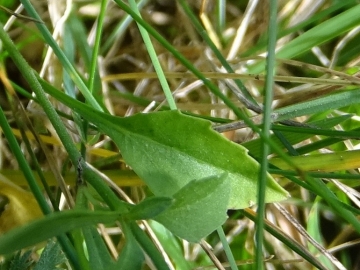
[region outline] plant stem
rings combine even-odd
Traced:
[[[138,23],[139,30],[142,36],[143,40],[152,62],[155,70],[158,76],[160,84],[161,84],[163,90],[167,101],[171,110],[177,110],[177,107],[166,79],[166,78],[159,61],[157,55],[153,46],[149,35],[147,31],[139,24]],[[133,0],[129,0],[129,2],[130,6],[137,16],[138,15],[141,19],[141,15],[138,9],[138,7],[135,1]]]
[[[102,0],[101,3],[100,13],[97,22],[96,34],[95,41],[93,49],[91,65],[89,75],[89,80],[88,85],[90,94],[91,93],[93,93],[94,89],[94,82],[96,73],[97,63],[101,39],[104,20],[106,11],[106,7],[108,2],[107,0]]]
[[[276,39],[277,0],[271,0],[270,3],[269,27],[268,54],[267,59],[265,89],[265,99],[264,101],[262,138],[262,155],[260,165],[260,169],[258,185],[258,204],[255,239],[256,248],[255,255],[255,269],[262,270],[264,267],[262,251],[263,247],[264,227],[265,205],[265,196],[267,176],[268,164],[269,145],[264,138],[270,141],[271,115],[271,109],[273,97],[273,93],[275,57]]]
[[[223,248],[224,250],[230,265],[231,269],[232,270],[237,270],[238,268],[232,252],[226,238],[224,231],[222,227],[219,227],[217,230],[217,232],[219,236],[221,243],[222,241]]]

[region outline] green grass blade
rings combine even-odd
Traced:
[[[263,133],[262,140],[262,152],[260,164],[259,180],[257,187],[257,203],[258,207],[257,212],[257,216],[255,240],[256,241],[255,260],[255,267],[260,270],[264,268],[263,259],[263,247],[265,207],[265,196],[267,184],[267,177],[269,146],[264,140],[264,136],[270,140],[271,116],[273,98],[273,94],[275,58],[276,37],[277,27],[277,0],[272,0],[270,3],[269,26],[269,36],[267,52],[266,73],[265,90],[265,94],[262,129]]]
[[[330,110],[338,109],[347,106],[360,103],[360,89],[355,89],[347,91],[338,93],[313,100],[300,103],[292,105],[275,110],[273,114],[276,121],[281,121],[290,119],[295,118],[300,116],[309,115]]]
[[[225,95],[208,79],[189,61],[181,54],[164,38],[153,28],[147,24],[134,12],[125,4],[119,0],[114,0],[119,6],[122,9],[133,17],[136,22],[146,29],[148,33],[154,37],[161,45],[171,53],[190,71],[198,78],[203,81],[204,85],[208,87],[211,92],[212,92],[222,100],[223,100],[225,104],[231,108],[238,117],[242,119],[247,118],[243,112]]]
[[[342,140],[349,139],[357,139],[360,137],[358,131],[345,131],[331,130],[303,127],[295,127],[297,128],[292,127],[276,125],[272,125],[272,129],[277,131],[292,132],[296,132],[299,134],[305,134],[318,135],[327,136],[335,138],[341,138]]]
[[[140,229],[136,223],[132,222],[129,225],[131,231],[133,235],[137,242],[140,246],[147,254],[152,260],[157,270],[168,270],[169,268],[164,259],[160,253],[156,248],[154,245],[146,235],[145,232]]]
[[[84,24],[76,15],[74,12],[70,14],[68,19],[65,23],[66,25],[64,37],[63,39],[65,43],[67,42],[68,44],[64,44],[64,48],[65,47],[72,43],[74,51],[72,56],[69,59],[74,66],[73,60],[76,53],[78,53],[81,57],[82,61],[84,61],[84,67],[87,73],[92,73],[93,79],[93,84],[92,89],[95,91],[91,91],[92,94],[96,99],[101,100],[102,97],[98,97],[98,95],[102,94],[101,87],[101,81],[100,76],[98,72],[97,65],[97,58],[93,57],[94,50],[90,46],[87,40],[87,35],[86,28]],[[94,69],[95,66],[95,71],[91,72],[91,69]]]
[[[138,24],[139,29],[142,36],[143,40],[152,62],[155,70],[157,74],[164,93],[167,101],[171,110],[176,110],[177,108],[169,86],[166,78],[159,61],[157,55],[153,46],[149,35],[147,31],[142,26]],[[129,0],[130,6],[137,16],[138,15],[141,19],[141,15],[139,11],[136,3],[135,0]]]
[[[171,259],[175,269],[189,270],[193,269],[192,265],[193,265],[190,261],[186,259],[183,252],[183,248],[181,244],[175,236],[161,224],[152,220],[147,221],[151,227],[151,228],[156,235],[161,245],[164,249],[166,253]]]
[[[343,9],[347,9],[353,7],[356,3],[356,1],[349,0],[351,1],[346,0],[346,1],[333,2],[331,6],[315,14],[310,18],[306,20],[301,22],[296,25],[286,29],[279,31],[278,38],[279,39],[283,37],[292,33],[295,33],[300,30],[305,29],[309,27],[314,24],[318,25],[325,18],[334,14],[335,14]],[[266,46],[266,41],[260,42],[242,54],[243,57],[247,57],[253,55],[260,50],[264,50]]]
[[[73,65],[75,60],[76,54],[76,50],[73,36],[69,28],[66,25],[63,37],[64,42],[63,49],[64,53],[68,59]],[[74,98],[76,97],[76,89],[75,85],[73,81],[67,72],[64,70],[63,74],[63,78],[64,92],[68,95]]]
[[[314,46],[318,46],[348,31],[356,26],[360,23],[360,19],[358,15],[360,11],[360,5],[356,5],[351,8],[344,11],[338,15],[333,17],[314,27],[302,34],[296,38],[289,42],[277,52],[277,58],[283,58],[288,59],[293,58],[309,50]]]
[[[237,270],[238,268],[232,252],[226,238],[224,231],[222,227],[219,227],[217,230],[217,232],[219,236],[220,240],[222,244],[226,255],[230,265],[231,270]]]
[[[90,260],[92,265],[93,263],[91,260],[93,259],[91,252],[91,248],[94,248],[90,245],[87,245],[85,250],[84,245],[84,241],[88,240],[84,232],[89,226],[88,226],[83,229],[84,230],[78,229],[76,229],[71,232],[72,240],[73,243],[79,258],[79,261],[82,269],[87,270],[91,270],[90,265]],[[85,194],[86,187],[82,185],[79,185],[78,191],[76,195],[76,199],[74,209],[79,210],[86,211],[88,210],[87,205],[87,200]],[[88,258],[90,254],[90,259],[88,259]]]
[[[320,201],[316,200],[311,208],[309,213],[307,225],[307,229],[306,229],[309,234],[315,241],[323,246],[325,245],[324,240],[324,236],[321,234],[319,234],[320,228],[320,219],[319,202]],[[318,254],[318,258],[320,262],[325,265],[328,270],[333,270],[337,269],[323,254]],[[309,251],[313,254],[317,254],[318,253],[318,249],[312,245],[308,244]]]
[[[325,139],[319,140],[307,145],[302,146],[298,148],[297,149],[298,154],[301,155],[312,152],[313,151],[318,150],[322,148],[326,148],[327,147],[335,144],[344,140],[340,138],[327,138]]]
[[[103,111],[102,107],[98,103],[91,94],[88,88],[77,72],[73,66],[62,51],[59,46],[53,38],[51,34],[47,28],[45,24],[36,23],[37,26],[46,42],[53,50],[55,54],[58,58],[64,68],[68,73],[75,83],[83,95],[92,107],[100,111]],[[41,19],[32,5],[29,0],[21,0],[21,2],[24,6],[29,15],[39,20]]]
[[[94,224],[114,222],[118,219],[120,214],[119,212],[101,211],[97,211],[93,212],[81,210],[70,210],[68,211],[58,212],[50,214],[41,219],[34,221],[23,227],[16,228],[0,237],[0,254],[8,254],[20,249],[34,245],[55,236],[59,236],[74,229]]]
[[[115,27],[114,29],[104,42],[104,43],[100,49],[100,54],[105,54],[109,49],[116,41],[118,39],[122,38],[124,35],[126,30],[133,21],[132,17],[128,14],[126,14]],[[139,10],[140,10],[150,1],[148,0],[141,0],[137,3],[138,9]]]
[[[296,38],[287,43],[277,52],[276,57],[279,58],[290,59],[300,55],[312,49],[313,47],[318,46],[350,30],[355,27],[360,23],[360,19],[358,15],[360,11],[360,5],[356,5],[349,9],[344,11],[338,15],[331,18],[303,33]],[[261,62],[249,67],[249,73],[258,73],[264,71],[264,62]]]
[[[344,116],[328,118],[322,120],[305,123],[311,127],[315,127],[314,134],[316,134],[317,130],[323,130],[328,129],[324,132],[332,132],[329,129],[343,122],[351,117],[351,115],[342,115]],[[283,136],[285,137],[288,142],[294,145],[312,137],[312,134],[306,133],[298,133],[297,131],[299,127],[293,127],[281,126]],[[259,157],[261,153],[260,150],[260,138],[258,139],[252,140],[241,144],[248,149],[252,156]],[[275,135],[272,135],[271,138],[279,147],[282,147],[282,144]],[[304,151],[297,147],[296,151],[300,154],[311,152],[306,150],[307,146],[304,146]],[[332,142],[337,142],[342,140],[340,139],[331,138],[331,141],[327,143],[325,142],[324,146],[328,145]],[[314,144],[315,149],[314,150],[318,149],[323,145],[316,146],[317,141]],[[277,129],[278,125],[272,125],[272,129],[275,130]],[[355,131],[351,131],[351,135],[355,135]],[[342,132],[338,134],[343,134]],[[301,153],[298,151],[301,150]],[[273,153],[273,151],[270,152]]]
[[[334,193],[330,191],[326,184],[321,180],[314,178],[309,177],[311,176],[306,176],[306,181],[319,195],[320,196],[331,206],[333,210],[337,212],[337,214],[347,221],[349,224],[353,225],[354,229],[359,233],[360,233],[360,223],[356,216],[344,207],[337,198]]]
[[[226,0],[218,0],[217,3],[217,31],[221,37],[223,30],[224,32],[226,20]]]
[[[126,222],[121,222],[122,231],[126,239],[126,242],[121,252],[115,265],[115,267],[111,268],[105,268],[108,269],[114,269],[112,270],[121,269],[132,269],[136,270],[138,269],[142,269],[142,266],[145,259],[144,253],[140,246],[137,242],[131,229],[130,228],[129,224],[125,223]]]
[[[108,3],[108,0],[103,0],[101,1],[100,12],[97,21],[96,30],[95,41],[92,54],[90,69],[88,82],[89,92],[93,94],[95,85],[94,83],[96,78],[100,76],[97,72],[98,54],[99,56],[100,44],[101,40],[104,21],[106,12],[106,8]]]
[[[99,193],[109,205],[113,209],[126,209],[126,208],[108,186],[104,183],[102,179],[90,169],[82,158],[79,152],[73,142],[60,118],[46,96],[34,72],[16,48],[11,40],[0,24],[0,38],[12,59],[36,95],[37,98],[44,111],[52,124],[57,133],[73,164],[79,164],[83,169],[83,173],[87,180]]]
[[[86,243],[87,251],[89,255],[89,262],[90,268],[94,270],[101,269],[111,269],[115,264],[114,259],[110,256],[109,251],[97,229],[95,226],[87,226],[82,230]]]
[[[11,130],[11,128],[8,123],[4,113],[0,106],[0,125],[5,136],[9,144],[10,148],[14,154],[18,162],[21,169],[25,176],[29,186],[35,197],[41,209],[44,214],[49,214],[52,212],[32,172],[29,165],[22,152],[20,146],[19,146],[15,137]]]
[[[219,50],[218,50],[216,46],[211,39],[207,34],[205,30],[197,19],[188,5],[184,0],[180,0],[179,2],[183,9],[186,14],[193,24],[197,31],[201,36],[214,53],[228,73],[234,73],[234,71],[228,62]],[[238,79],[234,79],[234,81],[242,93],[250,103],[247,105],[254,105],[254,107],[258,107],[256,102],[242,82]]]

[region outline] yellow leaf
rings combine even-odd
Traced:
[[[2,175],[0,175],[0,196],[4,199],[6,203],[0,210],[0,234],[4,233],[15,227],[23,225],[43,215],[32,193],[27,191],[16,185],[7,179]]]
[[[360,154],[360,150],[354,150],[352,151],[342,151],[331,153],[325,153],[315,154],[304,156],[298,156],[290,157],[293,163],[297,165],[301,170],[308,171],[321,171],[330,172],[344,170],[355,169],[360,168],[360,160],[359,158]],[[286,162],[279,158],[273,158],[269,161],[274,165],[284,170],[293,169]]]

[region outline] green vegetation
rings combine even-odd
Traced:
[[[0,125],[3,136],[0,155],[0,241],[1,269],[233,269],[355,269],[359,262],[353,251],[360,233],[358,187],[360,162],[358,158],[360,83],[358,76],[360,7],[356,1],[326,1],[322,4],[291,1],[185,1],[136,0],[50,1],[0,1],[0,49]]]

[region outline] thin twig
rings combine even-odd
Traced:
[[[0,9],[20,19],[31,21],[38,23],[44,24],[44,22],[40,20],[38,20],[28,16],[22,15],[18,13],[14,12],[11,10],[5,7],[0,5]]]

